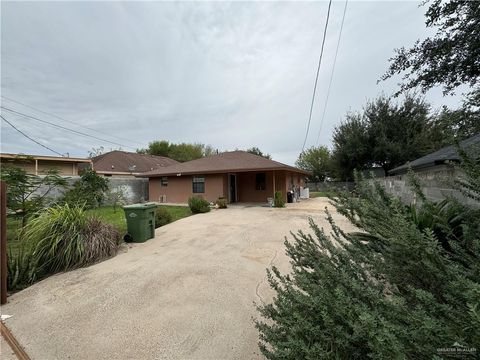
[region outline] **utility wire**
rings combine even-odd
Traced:
[[[329,97],[330,92],[333,80],[334,72],[338,53],[344,22],[347,8],[348,0],[346,0],[345,3],[342,19],[339,36],[338,39],[334,58],[333,65],[330,78],[326,97],[325,101],[319,129],[317,137],[316,144],[318,147],[319,140],[323,125],[328,103]]]
[[[14,114],[18,115],[44,123],[48,124],[55,127],[80,135],[87,137],[89,137],[100,141],[113,144],[119,146],[136,150],[135,149],[129,146],[114,142],[104,139],[85,133],[65,127],[33,116],[19,112],[15,110],[8,108],[4,106],[1,106],[1,108]]]
[[[104,133],[95,129],[82,125],[76,123],[76,122],[68,120],[62,117],[52,113],[44,111],[40,109],[24,103],[8,97],[2,95],[1,97],[9,101],[26,107],[44,114],[75,125],[82,128],[99,133],[100,134],[113,138],[115,138],[119,140],[126,141],[133,143],[138,144],[143,146],[143,144],[124,138],[113,135],[107,134]]]
[[[39,145],[44,148],[58,155],[63,157],[63,154],[62,154],[58,152],[39,142],[20,130],[16,127],[9,121],[1,115],[0,116],[2,120],[3,120],[14,129],[25,137]]]
[[[329,1],[329,2],[327,14],[326,21],[324,29],[322,44],[321,49],[318,65],[316,75],[313,91],[312,99],[310,109],[308,123],[306,132],[305,137],[302,148],[302,153],[303,153],[308,136],[309,131],[310,127],[313,108],[316,92],[317,83],[322,60],[326,35],[328,25],[331,6],[332,0]]]

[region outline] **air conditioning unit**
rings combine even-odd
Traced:
[[[160,203],[166,203],[167,201],[167,196],[165,195],[160,195],[159,200]]]

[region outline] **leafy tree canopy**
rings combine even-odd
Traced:
[[[312,147],[306,150],[301,153],[296,161],[295,165],[299,168],[313,173],[313,177],[309,180],[316,181],[324,181],[327,177],[331,176],[331,165],[330,152],[327,147],[323,146],[318,147]]]
[[[40,176],[29,174],[23,169],[16,166],[6,165],[2,165],[0,173],[1,180],[6,182],[7,186],[7,207],[16,213],[16,215],[22,218],[22,226],[25,226],[29,216],[43,208],[50,192],[55,188],[64,188],[67,184],[66,179],[60,176],[57,170],[53,169],[46,171],[45,176]]]
[[[386,96],[382,95],[376,99],[367,103],[362,112],[347,114],[346,119],[339,126],[334,129],[333,138],[333,163],[340,178],[347,179],[352,179],[354,169],[367,169],[373,166],[380,166],[386,171],[422,156],[438,148],[439,144],[434,142],[430,135],[432,131],[432,123],[429,115],[430,105],[420,98],[408,94],[402,102],[396,103]]]
[[[162,156],[168,157],[177,161],[182,162],[193,160],[212,155],[216,152],[212,147],[213,146],[197,143],[192,144],[186,143],[181,143],[177,144],[164,140],[157,140],[149,143],[148,149],[138,149],[137,152],[139,153]]]
[[[257,147],[252,147],[248,149],[247,148],[246,152],[256,155],[261,156],[268,159],[272,159],[271,158],[270,154],[264,153]]]
[[[424,91],[436,86],[442,85],[445,94],[451,93],[461,85],[469,85],[472,89],[470,97],[478,97],[480,93],[480,9],[478,1],[454,0],[447,1],[433,0],[426,12],[426,26],[430,28],[436,28],[437,32],[433,37],[429,37],[422,41],[418,40],[411,48],[407,49],[403,47],[396,50],[396,55],[390,59],[390,66],[382,80],[390,78],[397,74],[404,74],[399,93],[418,87]]]

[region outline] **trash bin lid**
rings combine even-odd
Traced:
[[[145,209],[156,208],[158,204],[154,203],[143,203],[141,204],[135,204],[123,206],[123,209],[140,209],[138,210]]]

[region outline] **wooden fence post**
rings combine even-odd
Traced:
[[[6,183],[3,181],[1,181],[0,190],[0,227],[1,236],[0,237],[0,303],[4,305],[7,301],[7,242],[6,219],[6,203],[7,199],[6,192]]]

